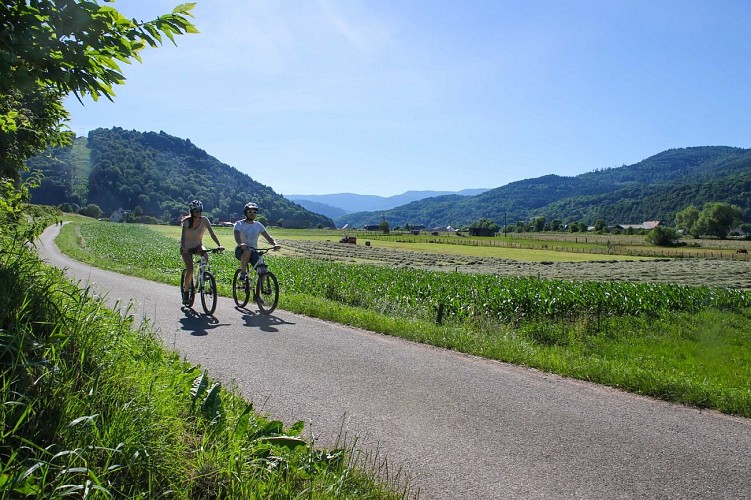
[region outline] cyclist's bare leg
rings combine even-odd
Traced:
[[[246,274],[247,274],[247,271],[248,263],[250,259],[250,249],[246,248],[245,248],[241,256],[241,273]]]
[[[190,251],[182,251],[181,255],[183,259],[185,266],[187,270],[185,278],[185,282],[182,284],[183,288],[183,292],[189,292],[192,284],[193,278],[193,260]]]

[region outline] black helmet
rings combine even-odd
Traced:
[[[193,200],[188,204],[190,212],[199,211],[203,212],[203,205],[201,201],[197,200]]]

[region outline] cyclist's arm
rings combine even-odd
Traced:
[[[222,246],[218,238],[214,232],[211,225],[210,221],[204,215],[205,221],[205,223],[211,237],[218,247]]]
[[[276,243],[276,242],[267,231],[263,230],[261,233],[264,237],[269,243],[271,245],[275,248],[281,246]]]
[[[233,234],[234,234],[234,238],[237,245],[238,246],[243,246],[242,240],[241,239],[241,235],[240,231],[236,230],[235,230]]]

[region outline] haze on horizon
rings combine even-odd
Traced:
[[[127,84],[116,89],[115,103],[66,100],[72,116],[70,127],[80,136],[99,126],[162,132],[190,140],[201,149],[282,194],[358,193],[391,196],[414,190],[456,191],[479,187],[494,188],[519,180],[553,174],[569,176],[634,163],[670,148],[712,145],[748,147],[751,134],[749,92],[751,49],[745,37],[751,22],[751,3],[740,1],[596,1],[513,0],[457,2],[298,0],[292,2],[200,0],[193,11],[200,35],[178,37],[177,44],[143,52],[143,64],[123,65]],[[146,20],[171,10],[179,1],[129,0],[114,3],[125,16]]]

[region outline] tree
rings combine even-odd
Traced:
[[[605,232],[607,229],[607,223],[602,219],[597,219],[594,225],[594,230],[599,233]]]
[[[737,206],[722,202],[711,202],[705,204],[694,226],[694,234],[697,236],[705,235],[712,236],[719,238],[725,238],[732,227],[740,222],[743,214],[743,210]]]
[[[100,6],[97,0],[36,0],[3,2],[0,6],[0,120],[0,177],[18,179],[26,159],[52,146],[69,144],[73,134],[64,126],[69,116],[62,103],[65,97],[73,93],[80,101],[86,94],[96,101],[103,96],[110,100],[115,96],[113,86],[125,82],[118,63],[142,60],[139,52],[148,46],[161,46],[164,35],[174,43],[175,35],[198,32],[188,18],[192,16],[193,3],[179,5],[170,13],[147,23],[127,19],[111,6]]]
[[[676,224],[676,229],[684,231],[686,233],[693,234],[693,229],[699,217],[699,210],[693,205],[689,205],[684,210],[677,212],[675,218]]]
[[[390,225],[388,221],[384,219],[379,224],[379,230],[384,234],[388,234],[390,230]]]
[[[101,217],[103,213],[99,206],[95,204],[90,204],[85,207],[79,210],[79,214],[89,217],[97,219]]]
[[[469,231],[470,235],[477,236],[493,236],[500,230],[500,226],[496,222],[491,219],[486,218],[482,218],[475,221],[471,223],[469,227]]]
[[[662,226],[656,226],[647,234],[646,240],[657,246],[674,246],[678,243],[680,236],[677,231],[673,228]]]

